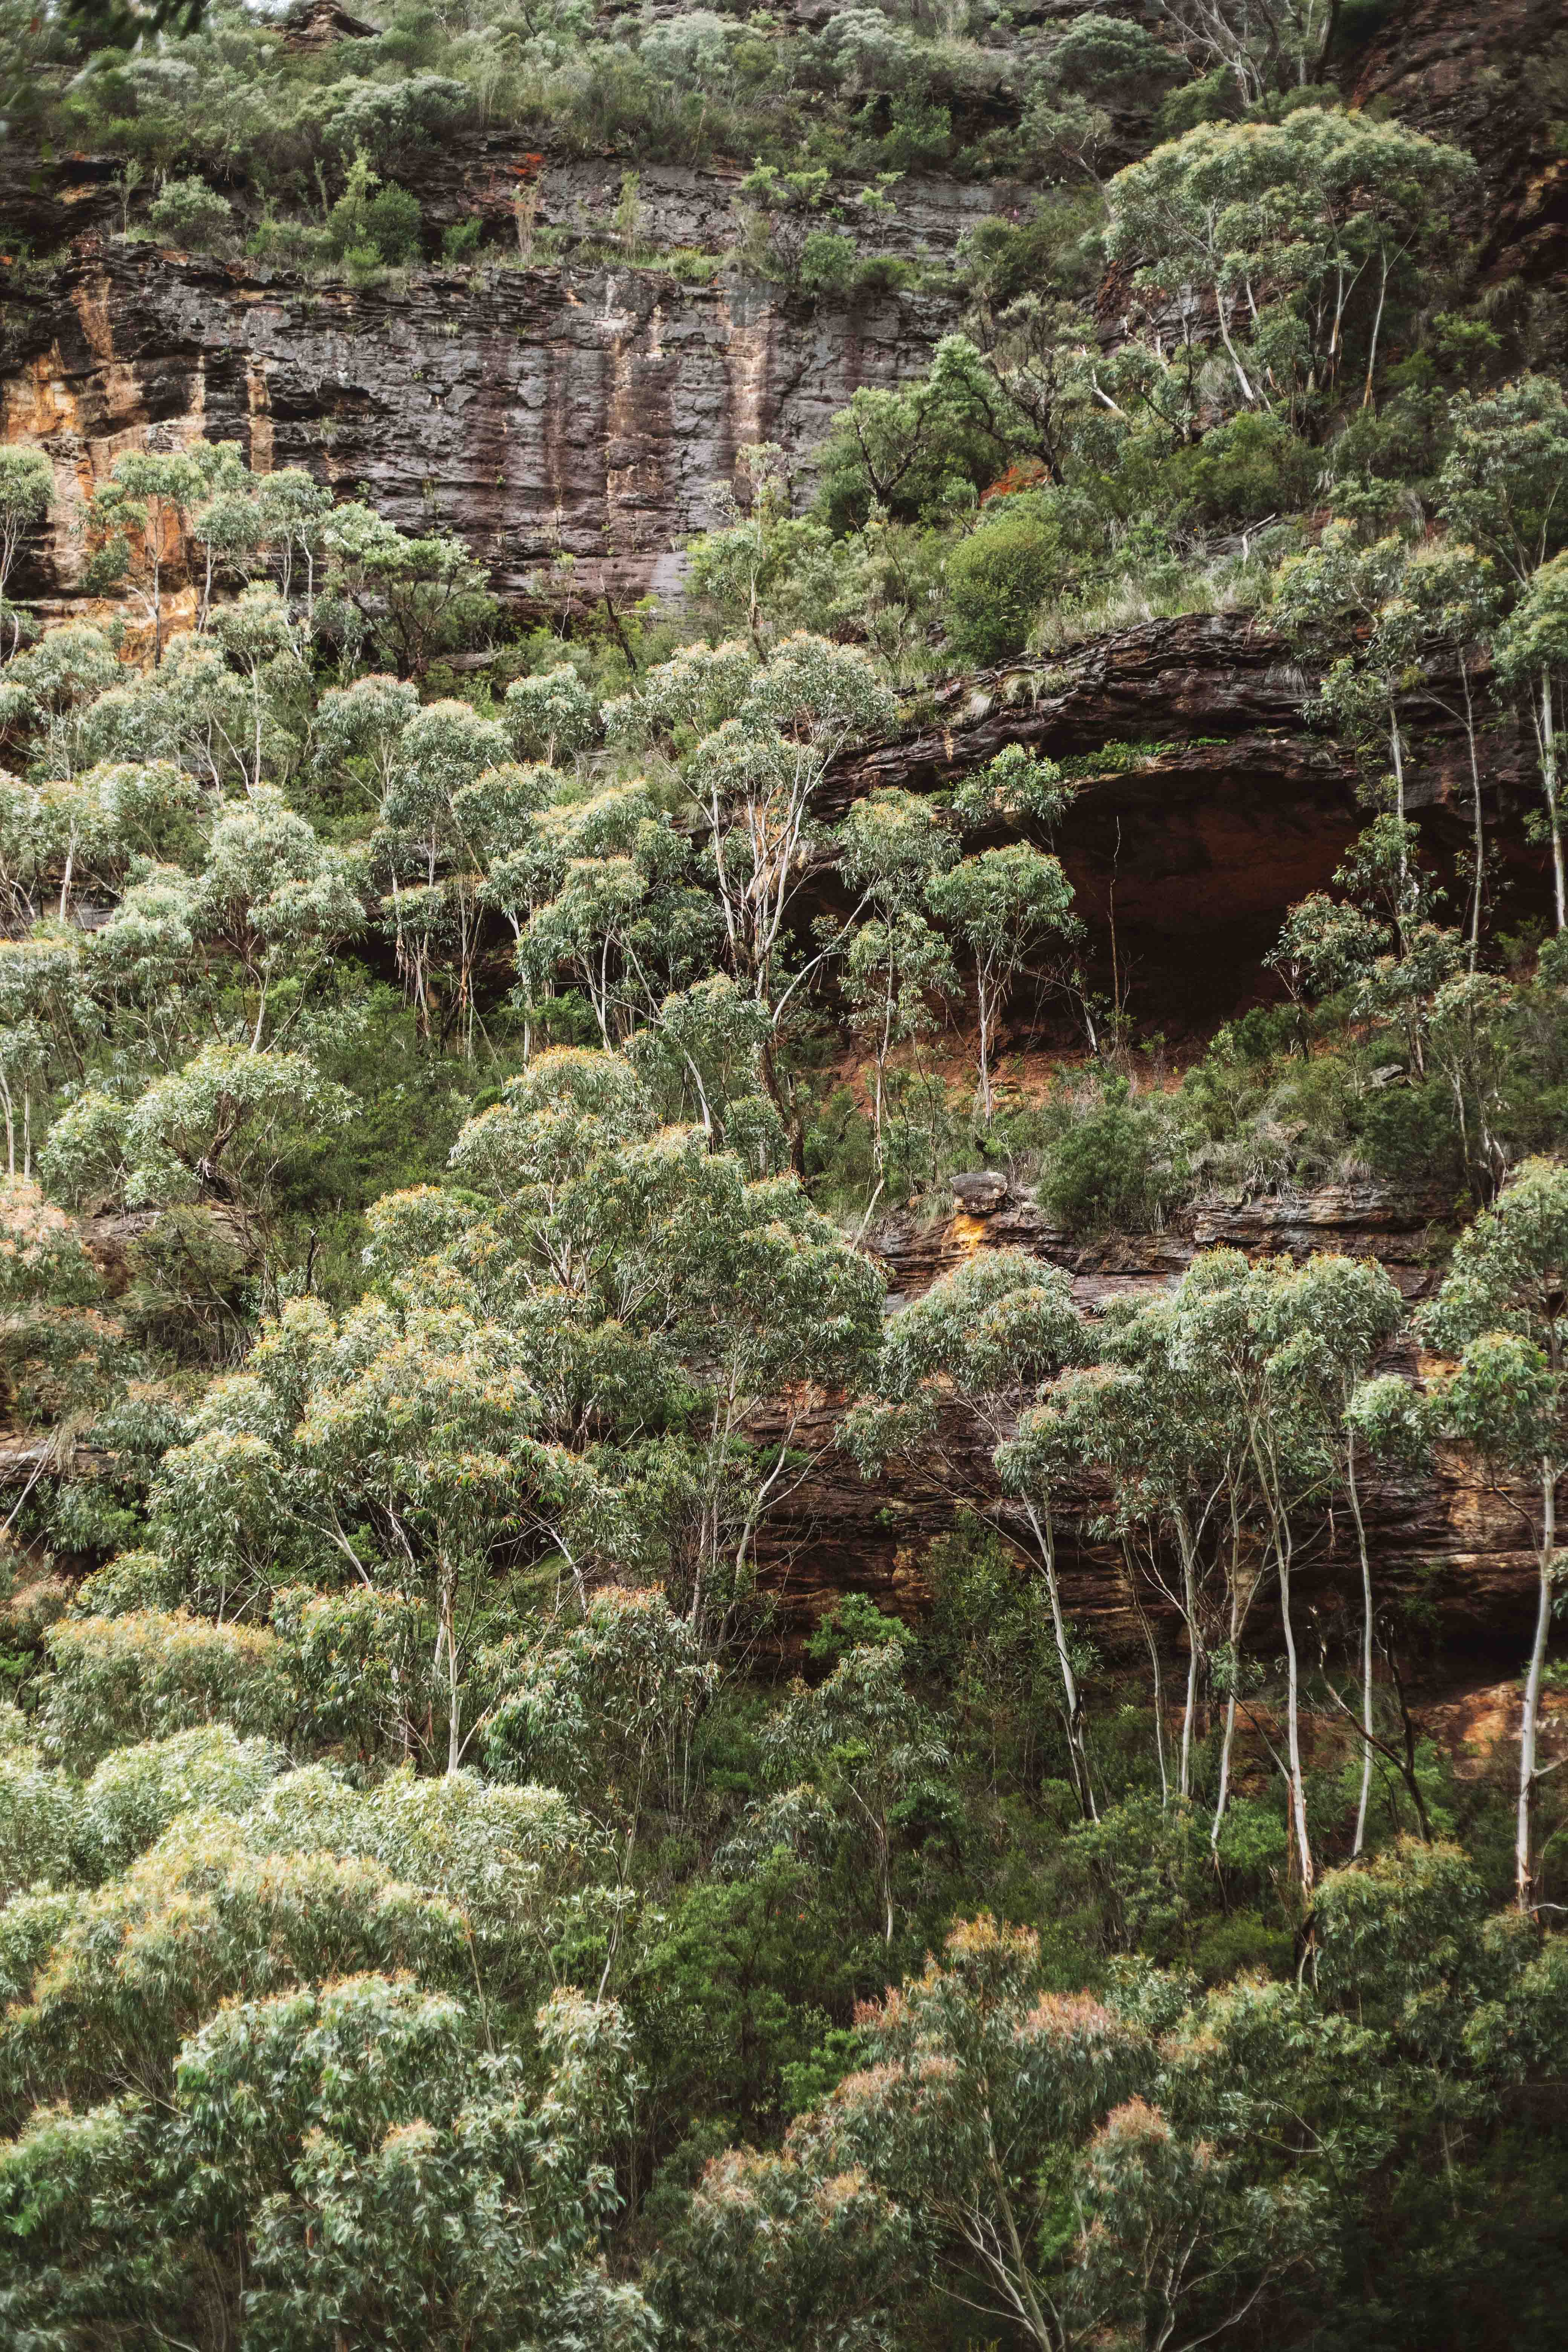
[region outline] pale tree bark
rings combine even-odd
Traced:
[[[1564,856],[1558,805],[1558,768],[1552,683],[1551,670],[1543,668],[1541,678],[1540,707],[1536,722],[1552,856],[1555,927],[1560,934],[1568,925],[1568,888],[1565,885]]]
[[[1228,1805],[1237,1711],[1237,1681],[1240,1635],[1251,1599],[1250,1590],[1244,1592],[1242,1581],[1240,1525],[1233,1498],[1231,1509],[1228,1643],[1230,1667],[1221,1746],[1219,1777],[1210,1837],[1211,1850],[1217,1863],[1218,1843]]]
[[[1552,1613],[1554,1556],[1556,1465],[1543,1456],[1541,1465],[1542,1501],[1542,1530],[1538,1562],[1539,1584],[1536,1625],[1526,1677],[1521,1731],[1520,1772],[1516,1822],[1516,1885],[1518,1906],[1522,1912],[1533,1913],[1536,1895],[1532,1850],[1532,1839],[1536,1789],[1541,1774],[1537,1762],[1540,1706],[1546,1650]]]
[[[1061,1603],[1055,1553],[1054,1527],[1048,1509],[1043,1518],[1031,1501],[1026,1505],[1046,1579],[1058,1663],[1063,1687],[1063,1715],[1076,1791],[1086,1819],[1096,1822],[1098,1815],[1088,1760],[1082,1696],[1072,1662]]]
[[[1359,1857],[1364,1848],[1373,1770],[1374,1622],[1370,1558],[1356,1474],[1354,1430],[1350,1433],[1347,1457],[1347,1486],[1357,1538],[1363,1589],[1363,1613],[1362,1655],[1362,1723],[1363,1755],[1352,1857]]]

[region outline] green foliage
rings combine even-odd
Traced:
[[[1094,1233],[1114,1228],[1143,1230],[1152,1225],[1184,1187],[1185,1171],[1173,1145],[1170,1125],[1158,1104],[1132,1097],[1126,1079],[1112,1077],[1103,1081],[1099,1107],[1068,1125],[1050,1147],[1041,1171],[1038,1195],[1053,1219],[1075,1233]]]
[[[93,1764],[126,1742],[162,1738],[190,1727],[225,1722],[242,1735],[279,1738],[287,1731],[293,1697],[279,1644],[260,1628],[214,1624],[188,1614],[141,1610],[110,1618],[93,1617],[64,1621],[50,1630],[48,1648],[52,1672],[44,1692],[41,1732],[45,1752],[79,1766]]]
[[[1047,515],[1031,501],[1008,499],[954,551],[949,564],[949,603],[956,653],[977,665],[994,662],[1024,650],[1041,603],[1060,581],[1062,563],[1059,541]]]
[[[232,205],[198,177],[166,179],[148,212],[148,222],[154,235],[171,243],[203,251],[220,247],[231,231]]]
[[[1553,1523],[1563,1427],[1562,1171],[1568,1057],[1560,949],[1515,905],[1493,940],[1492,694],[1531,715],[1552,836],[1561,737],[1562,392],[1551,376],[1499,382],[1526,345],[1512,292],[1469,309],[1444,213],[1468,183],[1453,151],[1332,102],[1322,0],[1169,8],[1159,32],[1093,11],[1033,28],[852,9],[816,27],[702,11],[597,28],[568,0],[518,18],[399,10],[381,31],[309,50],[236,14],[89,61],[41,19],[58,144],[121,156],[121,225],[196,247],[234,235],[223,185],[261,196],[257,257],[370,283],[419,260],[430,146],[549,121],[552,153],[751,157],[733,249],[685,257],[679,275],[760,272],[787,307],[929,290],[936,265],[880,252],[904,168],[1071,177],[993,217],[964,200],[963,321],[913,378],[869,381],[830,425],[805,513],[795,450],[748,447],[689,556],[690,616],[598,613],[567,562],[559,625],[510,636],[482,563],[431,517],[409,532],[296,468],[252,476],[234,446],[120,448],[86,515],[84,590],[122,598],[128,629],[1,614],[0,1356],[7,1499],[0,1777],[0,2329],[30,2345],[651,2347],[777,2342],[880,2352],[1001,2326],[1029,2344],[1544,2341],[1562,2299],[1560,1786],[1534,1755],[1559,1587]],[[1105,1023],[1095,893],[1072,903],[1089,793],[1156,795],[1173,742],[1081,746],[1072,694],[1028,646],[1270,596],[1323,724],[1360,755],[1373,822],[1287,922],[1269,972],[1287,996],[1233,1020],[1173,1091],[1134,990]],[[1435,1587],[1388,1583],[1386,1515],[1420,1493],[1437,1438],[1469,1445],[1537,1546],[1539,1623],[1510,1756],[1452,1772],[1410,1690]],[[1200,1190],[1298,1228],[1292,1192],[1368,1171],[1475,1221],[1418,1335],[1454,1361],[1409,1382],[1399,1297],[1373,1262],[1200,1252],[1182,1279],[1147,1286],[1160,1223]],[[1466,927],[1449,931],[1423,835],[1434,741],[1475,754]],[[964,701],[933,674],[988,661],[992,761],[916,751],[918,791],[875,789],[889,739],[931,747]],[[0,598],[55,498],[46,455],[0,450]],[[636,169],[578,265],[658,266]],[[1062,1011],[1089,1039],[1089,1074],[997,1087],[1002,1047],[1047,1051]],[[900,1262],[938,1271],[887,1313],[871,1222],[918,1187]],[[1014,1197],[932,1234],[945,1174],[986,1158]],[[981,1135],[940,1043],[973,977]],[[538,268],[560,248],[527,181],[518,238]],[[1032,1176],[1048,1257],[1005,1246]],[[480,251],[478,215],[441,236],[451,263]],[[1117,333],[1089,308],[1116,261]]]

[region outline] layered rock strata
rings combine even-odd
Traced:
[[[875,1237],[894,1311],[978,1249],[1016,1247],[1069,1274],[1076,1302],[1091,1316],[1109,1299],[1153,1295],[1174,1285],[1199,1250],[1222,1245],[1301,1260],[1320,1250],[1377,1259],[1413,1305],[1436,1290],[1453,1234],[1442,1201],[1397,1197],[1365,1184],[1273,1198],[1201,1201],[1163,1232],[1081,1241],[1052,1226],[1028,1194],[962,1200],[934,1220],[910,1213],[886,1221]],[[928,1551],[968,1507],[993,1511],[999,1496],[984,1432],[954,1410],[926,1460],[890,1465],[879,1479],[864,1480],[847,1454],[831,1447],[769,1533],[768,1583],[777,1601],[780,1641],[787,1651],[846,1590],[864,1591],[893,1612],[916,1617],[931,1599]],[[1510,1670],[1529,1642],[1537,1574],[1521,1495],[1493,1486],[1458,1450],[1444,1450],[1429,1475],[1381,1472],[1369,1482],[1365,1512],[1379,1589],[1387,1597],[1420,1592],[1432,1610],[1437,1658],[1426,1668],[1437,1681],[1474,1680]],[[1143,1643],[1119,1547],[1095,1538],[1091,1525],[1105,1498],[1087,1481],[1065,1512],[1059,1550],[1065,1601],[1076,1625],[1112,1660],[1135,1657]],[[1351,1524],[1342,1511],[1304,1531],[1295,1578],[1301,1626],[1336,1646],[1360,1604],[1360,1570]],[[1265,1655],[1277,1645],[1273,1602],[1259,1595],[1251,1636]],[[1141,1603],[1173,1648],[1181,1632],[1173,1613],[1142,1587]],[[1419,1379],[1423,1367],[1408,1339],[1399,1342],[1380,1368]],[[832,1415],[825,1410],[818,1434],[827,1438]]]

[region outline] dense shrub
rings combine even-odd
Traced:
[[[54,1671],[46,1697],[41,1723],[46,1754],[68,1758],[79,1769],[128,1743],[161,1738],[198,1725],[226,1724],[242,1735],[278,1738],[287,1723],[294,1700],[282,1646],[270,1633],[240,1625],[218,1624],[183,1613],[144,1610],[119,1617],[68,1620],[51,1628],[47,1644]]]
[[[1098,1107],[1069,1123],[1049,1150],[1039,1181],[1039,1198],[1053,1218],[1075,1232],[1099,1232],[1113,1228],[1142,1229],[1154,1223],[1185,1182],[1185,1171],[1173,1148],[1169,1121],[1161,1105],[1133,1099],[1126,1079],[1106,1078]]]
[[[1462,1192],[1466,1183],[1465,1153],[1449,1087],[1435,1077],[1424,1084],[1391,1086],[1372,1096],[1363,1118],[1363,1149],[1374,1174],[1395,1184]]]
[[[1016,499],[999,502],[999,509],[952,553],[948,572],[950,635],[953,652],[962,658],[984,666],[1023,651],[1039,607],[1061,574],[1060,538],[1035,499]]]
[[[1167,470],[1172,492],[1190,519],[1205,523],[1245,523],[1294,512],[1310,504],[1323,460],[1279,416],[1247,414],[1235,418],[1206,435],[1195,449],[1176,454]]]
[[[232,204],[199,178],[167,179],[148,211],[149,225],[156,236],[195,250],[207,250],[222,243],[231,230],[233,213]]]

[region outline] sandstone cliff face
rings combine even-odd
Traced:
[[[792,320],[758,286],[693,287],[647,270],[438,270],[416,273],[404,292],[305,287],[279,273],[119,244],[81,256],[40,294],[13,301],[0,410],[4,437],[41,446],[55,467],[59,504],[25,589],[58,610],[79,577],[79,530],[84,502],[121,453],[154,436],[170,446],[197,436],[237,440],[257,471],[300,464],[348,494],[363,486],[379,510],[405,527],[435,518],[462,533],[502,594],[525,594],[534,568],[569,552],[622,596],[678,585],[679,559],[668,551],[707,523],[711,486],[731,479],[737,450],[763,438],[809,446],[860,383],[890,383],[918,370],[947,318],[942,304],[913,296]]]
[[[1466,215],[1478,237],[1482,271],[1495,284],[1511,278],[1545,288],[1560,278],[1568,252],[1568,159],[1555,151],[1551,121],[1563,107],[1553,89],[1568,67],[1568,29],[1559,0],[1396,0],[1342,76],[1352,105],[1388,111],[1429,135],[1450,141],[1476,157],[1479,177]]]
[[[478,212],[504,246],[512,243],[515,190],[537,186],[539,226],[554,231],[567,259],[547,268],[427,268],[378,289],[306,284],[284,270],[194,257],[111,237],[120,209],[101,158],[29,173],[16,162],[0,173],[0,208],[10,232],[47,247],[72,234],[72,258],[41,288],[18,282],[7,295],[0,362],[0,437],[38,445],[53,463],[61,497],[23,589],[50,607],[68,604],[80,572],[79,527],[84,502],[126,447],[196,438],[237,440],[255,470],[300,464],[347,494],[363,486],[380,510],[406,526],[433,516],[465,537],[503,595],[524,595],[535,568],[566,552],[620,597],[679,586],[681,542],[708,523],[712,487],[732,480],[737,450],[763,438],[805,452],[861,383],[889,384],[919,373],[957,311],[952,297],[908,293],[811,309],[758,279],[693,285],[653,268],[576,264],[609,239],[626,159],[520,162],[516,140],[459,141],[420,163],[418,187],[432,246],[444,225]],[[905,259],[950,264],[964,229],[992,210],[1016,211],[1026,192],[910,175],[863,245]],[[639,239],[647,251],[722,250],[735,241],[738,173],[649,166],[639,174]]]
[[[42,288],[18,282],[7,289],[0,349],[0,436],[38,442],[55,462],[62,503],[23,593],[68,603],[80,568],[74,531],[84,496],[125,447],[153,435],[238,438],[255,467],[300,463],[345,489],[362,485],[401,523],[435,512],[493,567],[501,593],[522,594],[534,568],[564,551],[620,594],[678,586],[677,545],[706,521],[709,488],[731,478],[736,449],[763,436],[803,453],[859,383],[888,383],[916,372],[956,314],[950,298],[911,295],[810,311],[759,282],[696,287],[651,271],[579,266],[573,256],[602,247],[626,170],[639,169],[640,236],[647,250],[722,249],[734,243],[740,166],[690,169],[618,155],[582,158],[531,152],[526,132],[465,134],[408,160],[434,256],[444,226],[478,212],[507,244],[518,185],[537,185],[540,226],[555,232],[566,263],[541,270],[423,270],[396,296],[107,242],[120,215],[110,159],[0,156],[0,216],[6,236],[48,252],[74,239],[74,258]],[[1398,0],[1338,68],[1353,103],[1384,107],[1417,128],[1468,146],[1480,166],[1469,210],[1485,275],[1552,304],[1568,249],[1568,163],[1552,147],[1552,72],[1568,65],[1560,0]],[[1034,191],[910,173],[898,184],[892,216],[858,226],[863,247],[948,263],[964,230],[989,212],[1021,215]],[[256,210],[253,191],[233,189],[242,219]],[[1039,0],[1029,22],[1072,12]]]

